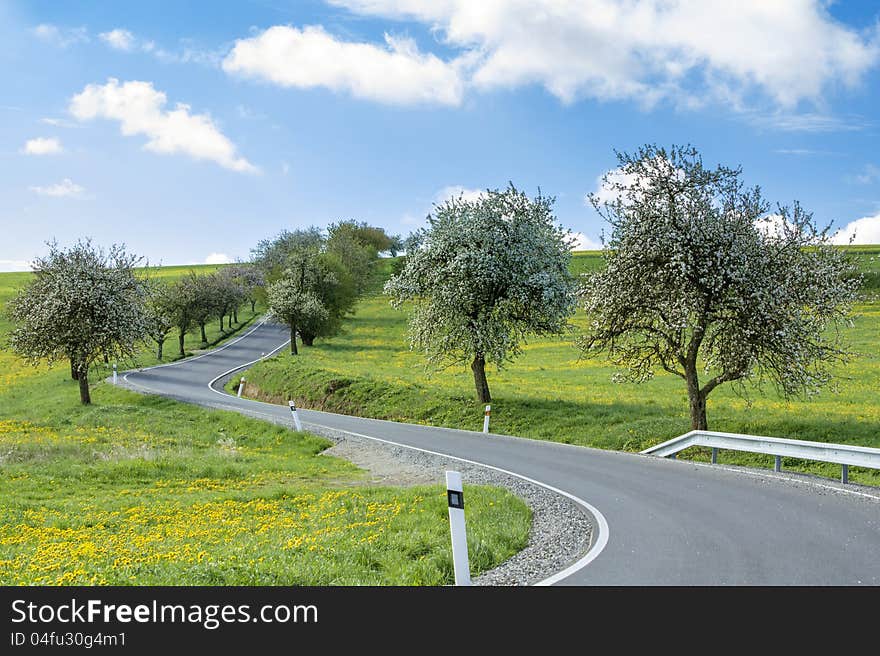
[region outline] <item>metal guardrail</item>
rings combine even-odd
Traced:
[[[729,433],[706,431],[692,431],[683,435],[642,451],[642,454],[674,458],[680,451],[695,446],[708,447],[712,449],[712,464],[717,463],[717,449],[741,451],[771,455],[775,456],[775,471],[782,471],[782,457],[788,457],[840,464],[842,468],[841,482],[848,483],[848,467],[853,466],[880,469],[880,449],[868,447],[807,441]]]

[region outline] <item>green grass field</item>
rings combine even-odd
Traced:
[[[484,409],[475,399],[471,372],[464,366],[437,373],[425,372],[422,355],[408,351],[405,311],[396,311],[378,291],[361,302],[354,317],[346,323],[345,334],[301,350],[297,358],[284,353],[254,367],[247,375],[250,391],[257,385],[261,398],[283,402],[292,397],[300,406],[373,417],[476,430],[481,430]],[[526,346],[523,356],[502,371],[488,371],[492,396],[492,432],[635,452],[690,430],[686,391],[680,379],[661,372],[651,381],[639,385],[612,383],[613,367],[600,358],[581,360],[569,336],[534,340]],[[880,446],[880,246],[850,248],[865,277],[865,299],[855,309],[854,324],[846,336],[859,357],[836,369],[838,391],[827,390],[813,399],[785,401],[772,389],[751,392],[749,400],[738,397],[730,386],[721,386],[708,398],[709,429],[799,439]],[[838,466],[784,459],[784,467],[832,477],[840,476]],[[771,456],[721,453],[719,462],[770,467]],[[573,259],[573,271],[584,272],[604,265],[599,253],[578,253]],[[850,469],[853,482],[880,484],[880,471]],[[709,450],[694,449],[683,456],[708,461]],[[575,331],[583,327],[585,318],[581,312],[574,318]],[[384,261],[385,275],[390,275],[391,261]]]
[[[313,585],[348,584],[449,584],[453,579],[444,486],[396,488],[366,486],[364,472],[343,460],[320,454],[330,442],[232,413],[208,410],[156,397],[142,396],[101,382],[93,387],[93,406],[80,406],[77,389],[64,362],[51,369],[26,366],[6,349],[0,352],[0,584]],[[498,488],[475,487],[468,490],[469,546],[473,573],[492,568],[526,545],[530,524],[530,510],[516,497]],[[29,273],[0,273],[0,306],[28,279]],[[156,363],[152,343],[135,358],[142,366]],[[227,338],[212,321],[208,336],[213,343]],[[186,273],[191,267],[172,267],[159,272],[168,278]],[[91,378],[97,382],[108,372],[101,364]],[[0,316],[0,341],[11,326]],[[187,349],[199,347],[197,334],[187,338]],[[238,315],[241,320],[252,320],[249,308]],[[176,339],[165,351],[174,358]]]

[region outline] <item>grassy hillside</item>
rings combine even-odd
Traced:
[[[475,400],[471,370],[461,366],[437,373],[426,372],[421,354],[409,352],[406,331],[406,312],[394,310],[377,290],[360,303],[344,334],[302,350],[298,358],[283,353],[254,367],[247,376],[249,383],[259,387],[262,398],[283,402],[292,397],[302,406],[360,415],[480,430],[484,408]],[[635,452],[690,430],[686,390],[679,378],[659,372],[654,380],[640,385],[612,383],[613,368],[601,358],[580,360],[569,336],[530,341],[522,357],[502,371],[489,371],[493,432]],[[865,300],[857,306],[853,325],[846,336],[860,356],[836,370],[839,388],[809,400],[784,401],[771,389],[752,392],[750,399],[739,398],[729,386],[718,387],[708,399],[709,428],[716,430],[868,445],[880,447],[880,307],[877,296],[880,285],[880,247],[854,247],[850,252],[866,276]],[[578,253],[573,259],[573,271],[584,272],[604,265],[599,253]],[[836,466],[784,460],[784,466],[831,476],[840,475]],[[721,462],[770,466],[770,457],[724,453]],[[852,470],[851,480],[880,484],[880,472]],[[574,318],[575,331],[585,328],[581,312]],[[708,451],[694,450],[690,457],[708,459]],[[392,262],[385,261],[385,275],[390,275]]]
[[[330,442],[228,412],[208,410],[155,397],[143,396],[99,382],[93,391],[93,406],[82,407],[65,363],[51,369],[25,366],[6,349],[0,352],[0,584],[226,584],[230,585],[445,584],[453,580],[444,487],[439,486],[404,489],[366,487],[364,472],[343,460],[319,454]],[[469,544],[475,573],[495,566],[526,545],[530,523],[529,509],[513,495],[494,487],[469,488]],[[26,280],[29,274],[0,274],[0,308]],[[185,274],[191,267],[173,267],[159,272],[167,278]],[[136,358],[144,365],[156,362],[150,345]],[[4,315],[0,315],[0,344],[10,327]],[[208,338],[215,341],[224,338],[213,321]],[[195,335],[187,341],[188,349],[199,345]],[[251,320],[248,308],[239,317]]]

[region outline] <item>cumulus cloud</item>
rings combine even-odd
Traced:
[[[42,195],[54,197],[81,197],[85,189],[68,178],[65,178],[59,183],[47,186],[33,186],[29,187],[30,191]]]
[[[433,203],[438,205],[448,200],[461,197],[464,201],[476,201],[485,194],[485,190],[477,189],[472,189],[466,188],[460,185],[450,185],[439,190],[433,197]]]
[[[119,121],[122,134],[126,136],[141,135],[149,137],[144,149],[165,154],[183,153],[195,159],[212,161],[230,170],[241,172],[256,172],[256,167],[237,154],[235,145],[218,129],[208,114],[192,114],[190,106],[179,102],[172,109],[166,109],[167,98],[165,93],[156,90],[150,82],[131,81],[120,84],[117,79],[110,78],[105,85],[91,84],[86,86],[83,91],[72,98],[69,107],[70,113],[80,121],[102,118]]]
[[[596,180],[596,187],[592,194],[599,204],[612,203],[616,201],[621,194],[619,190],[618,185],[625,187],[634,187],[638,178],[634,175],[625,173],[619,169],[613,169],[601,175]],[[593,206],[590,199],[591,193],[584,196],[584,204],[588,206]]]
[[[753,90],[761,93],[780,107],[793,109],[803,100],[819,103],[826,88],[839,84],[850,87],[857,85],[880,58],[880,31],[876,26],[862,33],[833,19],[824,0],[705,2],[698,0],[646,0],[642,2],[617,2],[610,0],[480,0],[330,0],[360,14],[419,21],[428,24],[444,37],[447,44],[479,54],[470,79],[477,87],[492,88],[539,84],[565,103],[581,98],[630,99],[648,105],[666,98],[691,107],[702,105],[707,96],[739,107]],[[811,121],[811,128],[824,123]]]
[[[110,31],[99,34],[99,38],[113,48],[118,50],[127,51],[131,51],[135,45],[135,38],[132,32],[125,29],[117,28]]]
[[[281,25],[271,27],[254,37],[238,40],[223,62],[222,67],[228,73],[259,79],[285,87],[306,88],[322,87],[338,92],[348,93],[357,98],[392,104],[426,104],[459,105],[462,99],[463,83],[456,65],[445,61],[430,53],[421,53],[412,39],[385,35],[385,46],[343,41],[326,32],[322,26],[307,26],[301,29]]]
[[[89,38],[86,28],[82,27],[71,28],[61,27],[51,24],[41,24],[32,29],[32,33],[38,38],[55,46],[65,48],[71,45],[89,42]]]
[[[234,262],[227,254],[223,253],[211,253],[204,259],[204,264],[226,264]]]
[[[600,250],[604,249],[602,243],[581,232],[573,232],[569,235],[573,240],[571,247],[571,251]]]
[[[31,155],[50,155],[59,154],[64,151],[60,141],[56,138],[48,138],[38,137],[27,141],[20,151],[21,153]]]
[[[871,216],[863,217],[849,223],[844,227],[836,232],[832,239],[833,243],[844,245],[849,243],[858,244],[880,244],[880,213]]]

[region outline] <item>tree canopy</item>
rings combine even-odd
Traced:
[[[718,385],[734,381],[773,382],[784,396],[814,393],[831,380],[830,365],[848,354],[836,327],[845,322],[860,283],[844,253],[831,245],[828,228],[820,229],[799,204],[771,208],[758,187],[745,188],[740,170],[726,167],[706,168],[695,148],[644,146],[634,154],[618,153],[619,168],[604,178],[611,201],[592,196],[593,205],[613,227],[605,246],[606,268],[585,278],[579,296],[590,321],[590,331],[579,341],[584,353],[607,352],[614,363],[626,369],[620,378],[637,382],[648,380],[658,367],[683,379],[688,389],[692,429],[707,429],[706,398]]]
[[[42,361],[50,363],[67,357],[80,384],[80,397],[83,404],[91,403],[88,374],[90,365],[99,357],[118,359],[133,356],[139,343],[148,336],[148,318],[145,303],[147,292],[146,283],[135,274],[134,267],[142,258],[126,252],[124,246],[114,245],[108,250],[94,247],[87,239],[66,250],[51,242],[48,255],[36,259],[33,265],[34,277],[8,304],[9,317],[15,325],[9,339],[12,350],[35,365]]]
[[[570,240],[567,232],[557,225],[552,210],[553,199],[539,195],[532,199],[511,185],[503,191],[489,190],[477,199],[452,198],[437,206],[428,218],[428,227],[414,241],[403,269],[386,283],[385,290],[396,308],[410,302],[413,306],[409,326],[411,348],[424,351],[429,365],[438,368],[454,364],[470,363],[478,398],[485,403],[491,400],[485,369],[487,361],[499,367],[517,356],[527,336],[560,333],[575,309],[574,280],[568,270]]]

